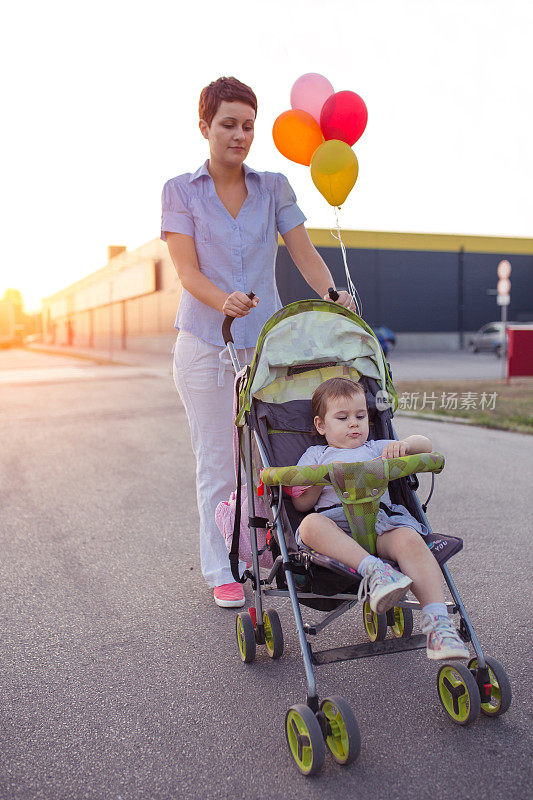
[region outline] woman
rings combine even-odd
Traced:
[[[243,585],[233,582],[226,547],[214,520],[215,507],[235,489],[232,436],[233,370],[220,332],[225,314],[236,318],[231,330],[240,363],[249,363],[262,325],[281,305],[276,287],[274,271],[279,231],[300,273],[319,296],[328,299],[328,288],[334,285],[331,274],[310,241],[303,224],[305,220],[286,177],[278,173],[259,173],[244,164],[254,138],[257,98],[251,89],[234,78],[220,78],[202,90],[199,105],[199,129],[209,144],[210,158],[194,173],[177,176],[166,183],[163,190],[161,238],[166,242],[183,288],[175,326],[179,333],[174,351],[174,380],[189,420],[193,450],[197,460],[197,498],[200,521],[200,546],[202,574],[213,590],[216,604],[225,607],[241,607],[244,603]],[[340,292],[339,303],[353,309],[353,301],[346,292]],[[252,302],[246,295],[252,290],[257,297]]]

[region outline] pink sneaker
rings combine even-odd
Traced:
[[[221,607],[242,607],[245,602],[244,592],[241,584],[236,582],[221,585],[214,588],[214,599],[216,604]]]

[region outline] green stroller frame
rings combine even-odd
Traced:
[[[290,597],[307,681],[306,702],[291,706],[286,714],[285,732],[290,754],[303,775],[313,775],[322,769],[327,749],[338,764],[347,765],[358,757],[361,745],[358,723],[347,701],[336,695],[320,700],[313,669],[316,665],[426,648],[426,635],[413,633],[413,610],[420,610],[420,604],[405,598],[386,614],[376,615],[365,600],[362,621],[371,642],[315,651],[308,640],[357,604],[357,587],[360,579],[354,569],[305,547],[296,548],[293,531],[299,521],[291,504],[283,495],[282,486],[331,484],[345,510],[353,537],[369,552],[375,552],[375,525],[380,498],[387,488],[392,492],[431,533],[426,539],[441,568],[453,601],[446,604],[451,614],[459,614],[459,635],[476,653],[468,663],[441,663],[437,676],[437,691],[443,709],[456,724],[467,725],[483,713],[493,718],[506,712],[511,703],[511,687],[504,669],[495,659],[485,656],[445,562],[462,548],[461,539],[434,534],[416,494],[418,472],[430,472],[437,475],[444,467],[444,457],[435,453],[366,462],[309,467],[273,466],[275,455],[269,439],[291,434],[291,445],[300,436],[300,455],[312,435],[312,418],[308,412],[306,430],[291,429],[287,413],[300,415],[315,388],[334,373],[347,375],[362,381],[374,419],[371,428],[372,438],[397,438],[392,425],[393,409],[376,404],[376,395],[385,393],[395,408],[397,400],[390,373],[377,338],[362,318],[342,307],[320,300],[305,300],[290,304],[273,315],[261,331],[251,365],[242,370],[232,341],[230,316],[224,320],[223,333],[237,377],[239,449],[245,467],[247,484],[261,494],[266,490],[269,506],[268,518],[256,517],[254,491],[248,491],[249,526],[251,535],[252,566],[239,576],[238,535],[240,519],[236,520],[230,561],[236,581],[251,582],[255,598],[253,607],[236,615],[236,638],[242,662],[253,663],[258,647],[264,645],[271,659],[280,659],[284,649],[282,625],[275,608],[264,608],[264,597]],[[266,528],[266,546],[274,557],[269,576],[260,576],[257,530]],[[299,604],[325,612],[326,616],[315,624],[304,623]],[[389,628],[394,638],[386,639]]]

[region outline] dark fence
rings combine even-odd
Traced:
[[[347,257],[351,275],[362,301],[364,318],[371,326],[386,325],[398,332],[440,332],[473,331],[490,321],[500,319],[501,313],[494,293],[497,283],[497,264],[504,258],[511,262],[511,300],[508,310],[508,320],[513,321],[533,321],[533,256],[502,253],[451,252],[412,250],[388,250],[347,248]],[[294,265],[286,248],[282,246],[278,251],[276,270],[278,289],[283,304],[312,296],[308,286]],[[345,287],[344,267],[340,248],[318,247],[338,287]]]

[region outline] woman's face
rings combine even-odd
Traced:
[[[239,166],[246,159],[254,137],[255,110],[247,104],[239,101],[222,101],[209,127],[204,120],[200,120],[199,126],[203,136],[209,141],[211,158],[228,166]]]

